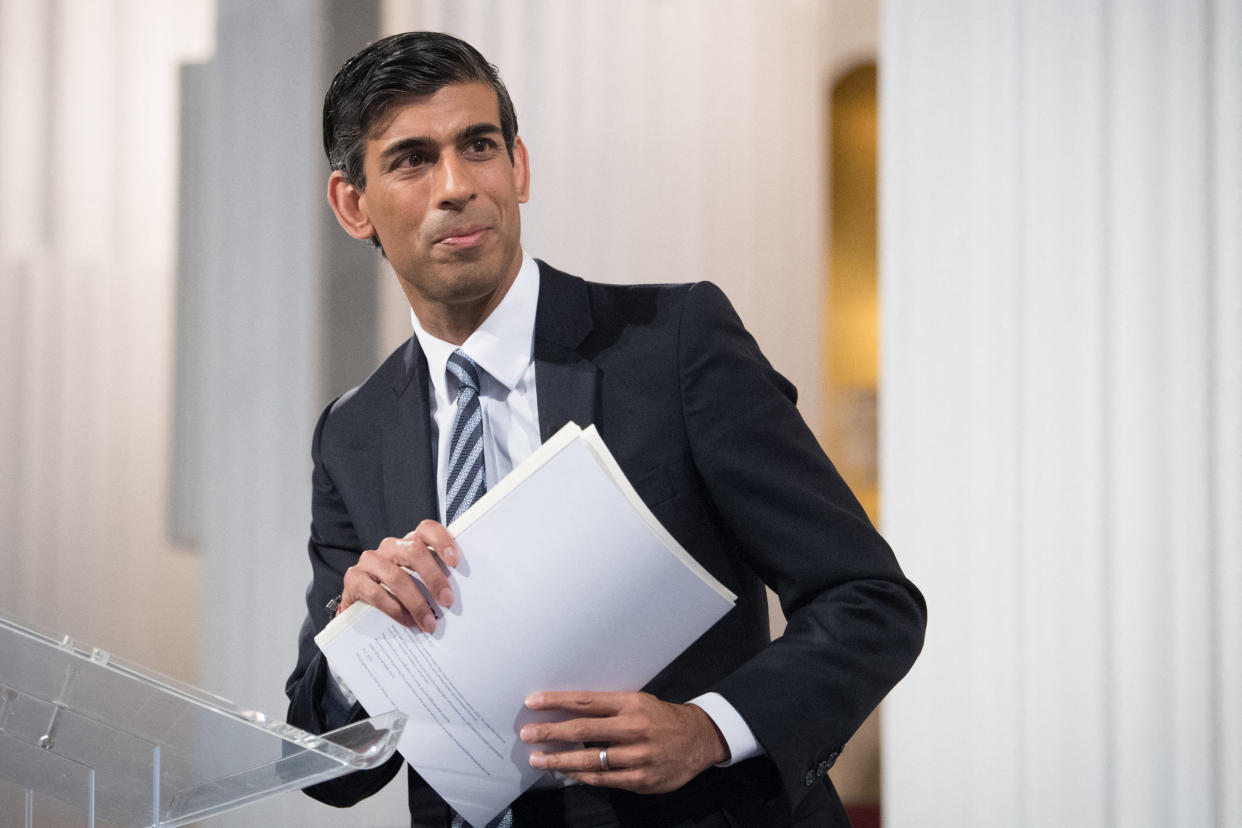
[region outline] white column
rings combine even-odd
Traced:
[[[197,677],[198,566],[196,559],[168,541],[164,531],[172,375],[172,301],[175,266],[177,64],[209,50],[211,32],[203,1],[166,4],[155,0],[0,0],[0,155],[6,167],[0,193],[0,434],[0,610],[191,681]]]
[[[1007,825],[1226,826],[1242,822],[1242,635],[1242,508],[1242,253],[1235,230],[1242,225],[1242,71],[1242,11],[1232,2],[1081,3],[962,0],[931,5],[895,0],[883,6],[882,137],[882,491],[886,533],[929,600],[927,651],[887,706],[885,741],[885,821],[891,825]]]
[[[195,69],[188,83],[185,187],[189,219],[183,225],[180,365],[197,384],[182,388],[179,435],[185,452],[201,460],[183,515],[203,558],[202,686],[281,720],[287,707],[283,685],[295,662],[298,631],[305,614],[304,592],[311,575],[305,547],[310,517],[310,437],[317,414],[341,388],[331,386],[337,371],[322,346],[331,333],[333,281],[355,278],[359,292],[374,288],[374,272],[355,273],[334,271],[351,257],[335,255],[324,238],[328,167],[319,142],[324,80],[322,63],[339,47],[333,25],[345,6],[312,2],[257,4],[243,0],[218,0],[218,48],[210,64]],[[343,813],[292,791],[212,820],[212,825],[340,826]],[[348,812],[345,822],[382,828],[409,824],[403,783]],[[375,35],[347,29],[356,36],[346,55]],[[341,234],[342,246],[356,244]],[[368,342],[365,329],[356,341]]]

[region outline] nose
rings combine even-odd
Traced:
[[[435,197],[438,207],[442,209],[459,209],[472,199],[475,193],[469,163],[456,154],[450,152],[443,155],[437,171]]]

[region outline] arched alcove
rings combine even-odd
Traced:
[[[823,400],[820,429],[825,449],[874,522],[879,520],[877,426],[878,347],[879,331],[877,242],[877,66],[869,59],[832,78],[827,95],[826,161],[828,202],[826,234],[828,241],[824,270],[821,396]],[[879,716],[874,712],[850,741],[831,775],[856,827],[878,824],[880,793]]]

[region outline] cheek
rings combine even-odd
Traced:
[[[375,225],[381,236],[388,235],[401,238],[403,244],[409,244],[417,240],[423,221],[423,215],[406,206],[396,203],[389,203],[384,205],[383,209],[376,212],[376,216],[373,220]]]

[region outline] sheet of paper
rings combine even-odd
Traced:
[[[364,603],[353,604],[315,639],[370,714],[398,709],[410,716],[398,749],[427,782],[476,828],[481,828],[540,776],[527,762],[532,749],[517,738],[518,729],[536,716],[522,706],[527,694],[549,690],[632,690],[640,688],[731,608],[734,596],[689,558],[638,500],[594,431],[568,426],[452,526],[463,561],[451,576],[456,597],[432,636],[404,628]]]

